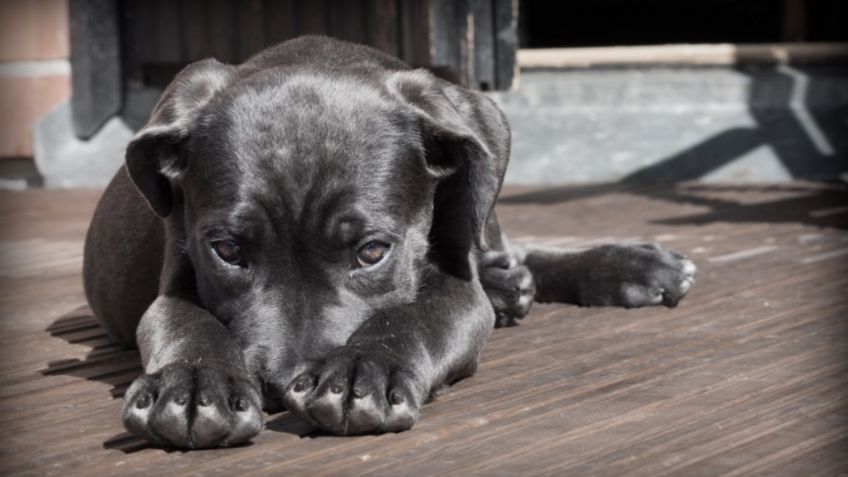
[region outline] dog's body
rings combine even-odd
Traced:
[[[98,205],[86,243],[84,278],[90,305],[111,336],[129,346],[139,346],[146,373],[127,390],[124,418],[127,429],[158,444],[185,447],[221,446],[247,441],[262,428],[262,409],[274,411],[285,408],[322,429],[342,434],[404,430],[414,425],[421,405],[440,387],[474,373],[481,350],[494,324],[510,324],[527,314],[533,299],[592,305],[638,306],[676,303],[690,288],[694,266],[680,255],[657,246],[608,246],[573,254],[553,249],[509,250],[492,211],[509,157],[509,128],[503,115],[489,98],[438,79],[375,50],[321,37],[303,37],[266,50],[238,67],[207,60],[188,66],[165,91],[151,118],[127,149],[126,166],[118,172]]]

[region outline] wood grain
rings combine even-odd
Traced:
[[[477,375],[458,384],[423,409],[421,421],[410,431],[397,434],[341,438],[320,435],[287,413],[267,417],[266,429],[250,445],[238,448],[186,453],[154,449],[124,432],[119,421],[122,393],[140,371],[137,352],[110,343],[85,304],[80,277],[82,240],[99,191],[48,191],[0,192],[0,474],[99,475],[398,475],[840,475],[848,471],[848,256],[848,192],[844,186],[797,183],[745,187],[691,184],[673,186],[585,186],[508,189],[497,206],[505,231],[518,241],[580,248],[610,241],[659,241],[688,255],[699,265],[698,284],[678,308],[629,310],[538,304],[519,327],[496,330],[486,348]]]

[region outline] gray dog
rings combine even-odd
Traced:
[[[127,390],[123,418],[126,429],[158,445],[191,448],[226,446],[247,441],[262,429],[262,412],[286,409],[320,429],[341,435],[406,430],[415,423],[421,406],[440,388],[475,373],[482,348],[494,325],[510,325],[527,314],[533,300],[604,306],[675,305],[693,284],[694,265],[679,254],[655,245],[606,246],[575,253],[554,249],[509,247],[500,233],[493,208],[508,161],[511,135],[504,115],[488,97],[438,79],[371,48],[320,37],[303,37],[266,50],[237,67],[206,59],[186,67],[164,92],[150,119],[126,149],[126,163],[109,185],[97,208],[86,240],[84,278],[87,297],[96,316],[114,339],[140,349],[145,372]]]

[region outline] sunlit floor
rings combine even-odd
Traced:
[[[425,407],[420,421],[413,430],[398,434],[341,438],[313,434],[309,426],[286,414],[267,417],[267,428],[248,447],[184,453],[155,449],[124,433],[120,423],[121,394],[140,371],[136,352],[119,349],[108,340],[85,305],[80,275],[83,237],[99,191],[48,191],[0,192],[0,462],[0,472],[72,475],[145,474],[394,475],[705,475],[832,475],[848,471],[848,192],[844,186],[792,183],[769,186],[726,186],[687,184],[671,187],[590,186],[506,190],[497,208],[505,231],[517,241],[572,247],[619,241],[634,242],[656,241],[685,253],[700,266],[696,286],[679,307],[631,310],[538,304],[519,327],[495,330],[477,373]]]

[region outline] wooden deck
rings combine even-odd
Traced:
[[[122,350],[111,344],[85,307],[80,276],[82,241],[98,192],[29,191],[0,194],[0,474],[108,475],[112,474],[281,475],[646,475],[845,475],[848,469],[848,192],[845,187],[794,183],[759,187],[683,185],[674,188],[576,187],[508,191],[498,206],[506,231],[518,240],[566,246],[617,241],[657,241],[687,253],[700,267],[695,288],[678,308],[628,310],[539,304],[518,328],[495,330],[477,374],[424,408],[416,428],[400,434],[344,438],[312,435],[308,426],[285,414],[267,417],[267,428],[248,447],[187,453],[154,449],[124,433],[120,423],[121,394],[140,370],[135,352]]]

